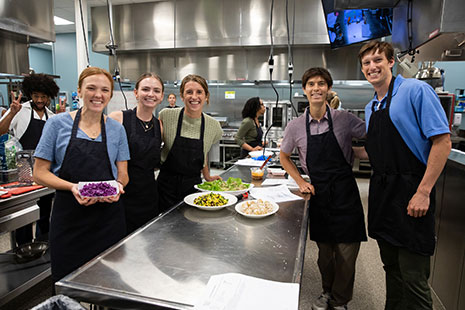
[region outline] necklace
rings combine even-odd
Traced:
[[[145,132],[147,132],[152,129],[154,124],[153,123],[152,118],[151,120],[147,122],[139,119],[140,122]]]

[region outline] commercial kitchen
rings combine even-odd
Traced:
[[[288,176],[277,176],[268,171],[262,180],[252,180],[249,166],[240,164],[240,146],[236,144],[235,137],[242,121],[241,111],[248,98],[260,97],[266,109],[260,120],[272,156],[268,168],[280,168],[279,147],[287,124],[305,112],[308,102],[301,85],[302,74],[310,67],[325,67],[335,80],[332,88],[341,100],[341,108],[364,120],[366,104],[373,99],[374,90],[363,74],[357,57],[359,49],[367,40],[374,39],[392,43],[396,52],[393,74],[422,80],[431,85],[439,97],[451,130],[452,151],[436,184],[436,210],[435,214],[436,248],[431,260],[430,284],[435,309],[465,309],[465,124],[465,8],[461,0],[422,1],[418,0],[242,0],[238,1],[216,0],[26,0],[14,1],[0,0],[0,106],[8,109],[11,103],[10,92],[18,93],[24,76],[31,73],[44,73],[53,78],[61,89],[50,108],[56,111],[59,98],[67,100],[66,112],[78,108],[77,89],[79,73],[89,65],[106,69],[115,77],[115,91],[105,113],[134,108],[137,103],[133,90],[138,77],[145,72],[155,72],[163,79],[165,97],[154,113],[156,118],[168,104],[167,99],[169,93],[177,94],[177,106],[185,105],[179,96],[181,81],[187,74],[198,74],[208,81],[211,102],[202,110],[220,122],[223,132],[221,140],[212,147],[208,155],[210,168],[225,180],[232,176],[263,190],[262,182],[269,180],[279,183]],[[181,201],[55,284],[56,293],[64,295],[90,309],[194,309],[206,293],[207,285],[215,276],[233,273],[292,286],[278,286],[279,291],[293,287],[293,293],[284,299],[291,309],[309,309],[321,286],[316,264],[318,247],[308,238],[310,195],[300,193],[296,187],[290,187],[295,200],[281,201],[277,213],[260,219],[250,219],[239,214],[233,205],[218,211],[203,211]],[[50,250],[46,250],[32,260],[22,261],[14,260],[16,230],[39,220],[38,198],[55,192],[50,188],[28,184],[28,186],[4,188],[9,193],[0,197],[0,309],[28,309],[51,298]],[[376,241],[371,240],[360,248],[353,300],[348,309],[370,310],[384,309],[384,283],[382,266]],[[369,161],[356,159],[353,167],[361,192],[366,216],[369,177],[372,171]],[[19,165],[14,169],[0,169],[0,186],[18,181]],[[333,22],[334,12],[351,14],[343,31]],[[383,21],[383,32],[373,31],[374,16]],[[59,25],[54,16],[68,20],[69,24]],[[353,146],[364,146],[364,139],[353,141]],[[298,154],[291,155],[299,167]],[[368,300],[367,296],[376,295],[380,298]],[[375,263],[378,273],[371,271]],[[242,296],[238,288],[236,298]]]

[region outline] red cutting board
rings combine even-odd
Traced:
[[[1,196],[0,197],[1,198],[7,198],[12,196],[10,195],[18,195],[31,191],[45,187],[41,185],[33,185],[29,186],[19,187],[7,189],[3,189],[1,190],[8,191],[8,193]],[[11,183],[5,184],[0,185],[0,186],[4,186],[13,185],[19,184],[19,182],[15,182]]]

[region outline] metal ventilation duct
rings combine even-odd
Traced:
[[[53,0],[43,0],[39,1],[35,0],[0,1],[0,56],[0,73],[17,74],[26,73],[29,71],[28,48],[28,43],[37,43],[55,41],[55,33],[53,19]]]
[[[440,0],[436,1],[413,1],[412,16],[413,47],[418,48],[420,53],[415,57],[419,61],[444,61],[465,60],[465,9],[463,0]],[[405,50],[409,48],[407,17],[407,10],[408,0],[402,0],[394,10],[392,43],[401,50]]]
[[[188,73],[196,73],[204,76],[209,80],[268,80],[269,76],[267,63],[270,50],[269,22],[270,18],[270,0],[240,0],[236,1],[224,0],[211,1],[207,0],[178,0],[113,6],[113,26],[115,42],[118,46],[118,63],[122,77],[134,81],[142,72],[155,71],[167,80],[179,80]],[[295,33],[293,49],[294,67],[294,79],[300,79],[304,71],[311,66],[323,66],[331,69],[335,79],[363,79],[355,56],[360,46],[353,46],[334,51],[329,48],[329,42],[321,0],[295,0]],[[275,64],[273,80],[288,80],[287,65],[288,61],[285,1],[275,1],[273,17],[273,33]],[[92,7],[92,49],[97,52],[108,53],[106,46],[110,40],[107,7]],[[289,1],[289,20],[292,27],[293,1]]]

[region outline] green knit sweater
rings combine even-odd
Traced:
[[[178,119],[180,114],[181,108],[174,108],[170,109],[163,109],[159,114],[159,118],[162,122],[163,126],[163,137],[164,145],[161,154],[161,161],[164,162],[167,158],[169,152],[174,142],[176,135]],[[222,136],[222,130],[219,122],[206,114],[203,114],[205,118],[204,145],[204,153],[205,159],[210,150],[211,146],[219,141]],[[184,113],[181,132],[181,136],[188,138],[199,139],[200,137],[201,118],[191,118]]]
[[[257,135],[258,135],[254,120],[249,117],[245,117],[247,118],[244,118],[238,131],[235,137],[235,141],[237,145],[241,146],[245,143],[249,144],[257,139]]]

